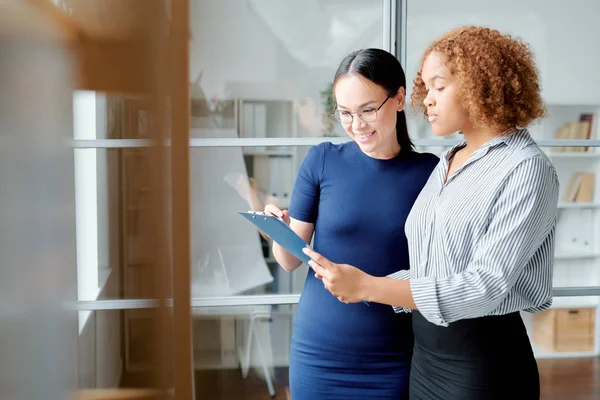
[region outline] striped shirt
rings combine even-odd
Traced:
[[[409,279],[414,300],[420,313],[429,321],[437,325],[446,326],[454,321],[491,315],[499,315],[522,310],[536,312],[549,308],[552,302],[552,280],[557,207],[559,186],[557,174],[551,162],[532,139],[525,128],[504,136],[495,137],[475,151],[461,167],[445,182],[451,158],[465,143],[460,144],[444,152],[437,166],[416,201],[407,219],[405,230],[408,240],[411,269],[388,275],[395,279]],[[396,312],[409,311],[401,307],[394,307]]]

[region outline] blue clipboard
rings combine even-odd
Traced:
[[[303,247],[309,247],[307,243],[301,238],[280,219],[274,216],[266,215],[261,212],[237,212],[242,216],[252,223],[290,253],[303,262],[308,263],[310,257],[302,252]]]
[[[249,212],[238,212],[238,213],[260,229],[272,239],[281,246],[304,263],[307,263],[311,260],[309,256],[302,252],[302,249],[310,246],[301,238],[287,225],[280,219],[274,216],[266,215],[261,212],[247,211]],[[370,306],[367,301],[362,300],[362,302],[368,306]]]

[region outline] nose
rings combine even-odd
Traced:
[[[426,107],[430,107],[434,105],[434,101],[430,94],[432,92],[428,92],[426,97],[424,98],[423,102]]]
[[[352,126],[354,130],[360,130],[361,127],[366,124],[358,115],[359,114],[354,114],[353,117]]]

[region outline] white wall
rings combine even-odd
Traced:
[[[468,24],[486,25],[521,37],[531,44],[540,70],[544,98],[548,103],[571,104],[600,104],[600,78],[597,73],[600,69],[600,54],[598,43],[600,35],[600,25],[597,20],[600,15],[600,2],[585,0],[560,1],[556,0],[508,0],[492,2],[483,2],[475,0],[448,1],[444,0],[421,1],[409,0],[408,4],[407,51],[407,72],[411,80],[415,76],[421,53],[430,42],[446,31],[456,26]]]

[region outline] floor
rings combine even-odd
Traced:
[[[581,358],[577,359],[563,359],[541,360],[538,361],[540,376],[541,391],[543,400],[575,400],[600,399],[600,358]]]
[[[600,358],[582,358],[578,359],[565,359],[539,360],[539,365],[542,400],[595,400],[600,399]],[[275,371],[276,396],[272,399],[269,395],[264,381],[251,373],[246,379],[242,379],[240,370],[196,371],[195,375],[196,393],[196,400],[287,400],[291,399],[287,390],[287,370],[283,368]],[[122,383],[124,387],[138,386],[144,378],[138,374],[126,374]]]

